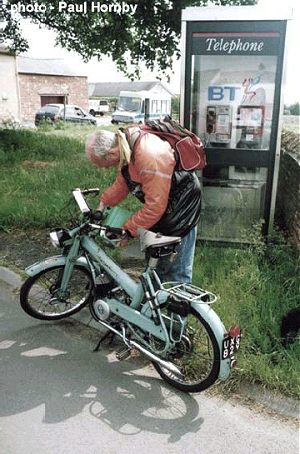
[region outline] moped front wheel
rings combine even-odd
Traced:
[[[195,311],[192,309],[191,313],[189,314],[185,330],[180,341],[166,359],[175,364],[180,370],[182,374],[181,378],[165,368],[158,363],[153,362],[154,367],[162,378],[170,384],[181,391],[194,393],[202,391],[210,387],[218,378],[220,367],[220,353],[218,343],[212,330],[205,320]]]
[[[61,281],[63,275],[64,265],[49,268],[42,271],[36,275],[28,278],[21,287],[20,296],[20,302],[21,306],[26,313],[35,318],[43,320],[55,320],[65,318],[70,316],[81,310],[90,300],[92,296],[93,281],[91,275],[88,270],[81,266],[75,265],[69,281],[67,290],[62,298],[60,290]]]

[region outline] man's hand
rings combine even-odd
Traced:
[[[129,242],[129,238],[128,237],[124,237],[126,238],[120,240],[116,243],[116,247],[123,247],[127,246],[128,242]]]
[[[98,207],[97,205],[96,211],[101,211],[103,212],[106,207],[106,205],[101,201],[100,200]]]
[[[125,235],[123,235],[121,239],[116,243],[116,247],[123,247],[127,246],[128,243],[131,238],[132,240],[132,238],[131,234],[127,231],[126,231]]]

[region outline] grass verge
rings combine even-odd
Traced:
[[[261,384],[273,390],[288,396],[299,397],[300,393],[299,380],[299,369],[300,344],[296,341],[286,348],[282,346],[280,335],[280,321],[287,312],[299,305],[300,275],[300,264],[299,253],[277,232],[267,245],[259,241],[255,244],[241,249],[228,247],[223,248],[206,245],[199,246],[196,252],[194,270],[194,279],[196,284],[212,290],[221,298],[214,308],[227,328],[236,323],[241,326],[243,334],[241,350],[238,356],[238,367],[225,383],[225,387],[231,386],[235,387],[242,381]]]
[[[90,164],[84,155],[84,141],[88,133],[95,131],[94,127],[66,127],[66,130],[49,130],[49,126],[45,131],[11,130],[0,130],[0,163],[1,167],[0,196],[0,216],[2,229],[11,226],[19,227],[42,226],[49,226],[64,221],[70,214],[68,203],[70,199],[72,189],[77,188],[99,187],[101,191],[108,187],[115,178],[116,169],[107,169],[101,170]],[[125,208],[129,206],[133,201],[129,199],[124,204]],[[92,204],[97,205],[96,198]]]

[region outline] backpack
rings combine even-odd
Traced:
[[[177,122],[169,117],[165,117],[164,120],[150,120],[142,125],[138,125],[140,132],[139,136],[133,135],[133,142],[129,140],[130,149],[134,152],[135,148],[145,133],[150,133],[155,135],[163,140],[167,140],[177,155],[177,161],[178,169],[187,171],[200,170],[206,166],[206,157],[203,145],[199,137],[198,137],[192,132],[183,127]]]

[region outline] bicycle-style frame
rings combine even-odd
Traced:
[[[109,305],[112,312],[128,322],[159,339],[165,343],[165,347],[158,352],[162,355],[168,351],[174,342],[174,338],[170,337],[165,321],[160,309],[161,302],[158,301],[157,295],[152,282],[154,278],[162,291],[163,291],[159,278],[155,271],[148,265],[140,277],[146,284],[149,296],[145,302],[145,290],[141,281],[137,283],[115,263],[93,239],[90,235],[79,233],[83,226],[81,226],[68,233],[73,236],[72,245],[66,259],[65,267],[60,286],[60,297],[67,291],[68,283],[72,273],[74,265],[79,256],[84,257],[86,264],[90,271],[95,285],[98,274],[104,271],[125,291],[131,300],[131,304],[127,305],[115,298],[109,298]],[[152,315],[151,318],[140,311],[143,302],[149,305],[148,313]],[[180,316],[178,320],[182,324],[181,331],[184,331],[185,320]],[[106,229],[96,225],[92,225],[94,229]]]

